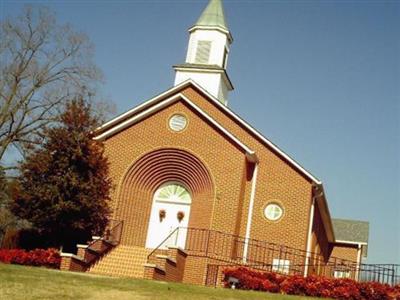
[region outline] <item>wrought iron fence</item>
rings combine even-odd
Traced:
[[[396,264],[361,264],[360,269],[360,274],[359,281],[373,281],[390,284],[391,286],[395,285],[400,284],[400,265]]]
[[[115,220],[111,219],[105,231],[105,233],[103,237],[105,240],[110,242],[116,245],[120,243],[122,234],[123,225],[123,221],[121,220]]]
[[[172,240],[172,244],[176,244],[176,241],[179,235],[179,231],[180,229],[181,228],[177,227],[156,247],[148,254],[147,258],[147,262],[150,262],[151,260],[161,248],[162,247],[168,242],[171,242]],[[175,237],[177,238],[174,238]]]
[[[123,220],[109,220],[108,224],[103,235],[98,239],[94,240],[88,244],[88,249],[98,253],[101,256],[110,249],[109,247],[104,245],[103,241],[106,241],[109,245],[115,246],[119,244],[121,239],[123,226]],[[90,265],[100,257],[97,255],[87,255],[85,258],[85,262]]]
[[[359,269],[360,273],[359,282],[366,282],[373,281],[391,285],[392,286],[400,284],[400,265],[392,264],[362,264]],[[232,267],[243,266],[243,264],[228,264],[207,264],[206,277],[205,282],[206,286],[216,287],[222,285],[223,277],[223,271],[225,268]],[[264,266],[256,265],[245,265],[249,268],[256,271],[271,271],[271,266],[263,265]],[[356,269],[346,269],[345,272],[354,271]]]
[[[210,258],[255,266],[268,270],[288,274],[310,274],[327,275],[333,272],[335,267],[355,269],[355,262],[333,257],[326,260],[319,254],[313,253],[287,246],[260,240],[252,239],[247,239],[240,236],[218,231],[204,229],[190,228],[179,228],[178,235],[182,230],[186,237],[185,249],[189,251],[192,255],[203,255]]]
[[[257,269],[291,275],[295,274],[300,275],[309,275],[313,274],[321,276],[347,278],[358,280],[378,281],[383,283],[396,284],[399,280],[399,270],[392,265],[382,265],[362,264],[358,265],[356,262],[335,257],[325,258],[318,253],[309,252],[291,247],[254,239],[247,239],[243,237],[219,231],[195,228],[183,228],[181,227],[174,230],[160,245],[164,244],[167,241],[183,241],[182,247],[192,256],[200,256],[208,258],[216,264],[223,265],[243,265],[250,266]],[[210,280],[207,276],[206,282]],[[186,239],[181,239],[183,235]]]

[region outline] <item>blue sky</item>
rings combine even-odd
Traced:
[[[228,106],[324,182],[332,216],[370,221],[370,243],[368,263],[400,263],[400,1],[230,1],[226,0],[224,5],[228,23],[234,39],[228,64],[228,71],[236,89],[231,94]],[[118,114],[171,87],[174,79],[172,65],[184,62],[188,38],[187,29],[195,22],[206,4],[207,0],[191,1],[8,1],[0,0],[1,17],[18,14],[25,3],[45,4],[56,11],[59,23],[70,22],[76,30],[86,32],[96,47],[95,61],[104,72],[106,80],[101,92],[116,104]]]

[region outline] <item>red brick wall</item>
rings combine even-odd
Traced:
[[[60,269],[60,270],[65,271],[84,272],[86,269],[86,264],[83,262],[72,257],[69,257],[63,256],[61,260]]]
[[[105,140],[106,152],[110,162],[110,173],[116,187],[113,193],[114,218],[124,219],[123,243],[144,246],[152,202],[152,196],[156,188],[163,182],[171,180],[178,180],[190,187],[195,186],[194,179],[190,172],[167,170],[159,177],[156,166],[149,167],[145,173],[146,164],[142,162],[150,155],[156,155],[162,164],[167,164],[169,159],[179,162],[178,154],[182,154],[181,159],[185,163],[191,161],[192,171],[197,171],[206,183],[193,194],[189,226],[207,228],[245,236],[253,170],[251,164],[247,163],[243,152],[225,136],[196,113],[187,105],[182,102],[177,102],[153,115]],[[193,88],[186,88],[182,93],[250,148],[255,151],[260,161],[259,166],[252,223],[251,238],[268,241],[300,249],[306,250],[309,214],[312,190],[310,181],[297,171],[286,161],[236,121],[223,112]],[[284,209],[284,216],[277,222],[268,221],[263,214],[264,205],[272,201],[280,203]],[[184,113],[189,121],[187,128],[181,133],[172,132],[168,127],[168,118],[175,113]],[[188,260],[184,277],[191,282],[198,277],[199,267],[205,268],[202,262],[200,267],[197,262]],[[150,181],[139,180],[147,175]],[[165,152],[166,147],[170,152]]]
[[[331,255],[333,259],[334,258],[343,259],[355,262],[357,262],[357,259],[358,245],[339,244],[335,244]]]
[[[254,136],[240,124],[218,108],[206,98],[193,88],[188,88],[181,92],[237,137],[249,147],[255,151],[260,161],[258,173],[251,237],[256,239],[265,240],[281,244],[285,244],[300,249],[306,249],[306,243],[308,227],[308,219],[311,202],[311,183],[285,160]],[[266,204],[271,201],[277,201],[283,205],[285,212],[284,217],[277,222],[267,221],[263,215],[263,210]],[[240,235],[244,236],[246,225],[251,186],[250,178],[245,182],[240,231]]]
[[[234,232],[237,225],[238,206],[243,178],[245,156],[238,148],[182,103],[177,103],[108,139],[106,143],[106,153],[109,158],[112,177],[117,184],[117,188],[113,195],[114,203],[114,218],[124,219],[124,231],[122,239],[123,243],[144,246],[148,224],[148,218],[150,214],[153,194],[159,185],[166,181],[180,180],[193,191],[191,212],[189,226],[215,229],[230,232]],[[180,133],[172,132],[168,127],[168,119],[175,112],[184,113],[189,119],[188,128]],[[152,168],[148,167],[147,172],[135,172],[136,166],[149,155],[153,155],[153,159],[149,159],[149,163],[157,158],[157,164]],[[198,172],[206,182],[198,187],[195,182],[196,177],[191,170]],[[157,168],[162,164],[166,164],[167,171],[160,176]],[[171,161],[176,162],[174,168],[167,169]],[[139,180],[147,175],[150,181],[143,182]],[[189,165],[195,165],[192,169]],[[180,166],[181,170],[176,169]]]

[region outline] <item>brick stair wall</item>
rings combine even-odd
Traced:
[[[93,237],[92,243],[88,244],[77,244],[77,254],[67,253],[61,253],[61,262],[60,269],[65,271],[86,272],[91,265],[108,253],[111,249],[115,247],[115,244],[109,241],[103,239],[99,237]]]
[[[90,268],[88,272],[95,274],[112,276],[121,277],[127,277],[144,278],[144,265],[147,261],[147,256],[151,250],[146,249],[142,247],[121,245],[118,245],[104,256],[92,266]]]
[[[184,250],[176,247],[170,247],[167,251],[162,252],[158,251],[144,264],[144,278],[149,279],[163,280],[165,281],[182,282],[184,273],[187,254]]]

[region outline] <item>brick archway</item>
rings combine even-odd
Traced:
[[[145,244],[148,227],[148,221],[151,210],[153,195],[157,188],[164,183],[170,181],[180,182],[188,188],[192,195],[192,205],[190,216],[189,226],[199,228],[210,228],[214,198],[214,186],[209,172],[201,160],[194,155],[182,149],[170,148],[166,148],[153,151],[146,154],[137,160],[126,173],[121,183],[115,215],[116,218],[124,221],[124,228],[122,238],[122,243],[128,245],[144,246]]]

